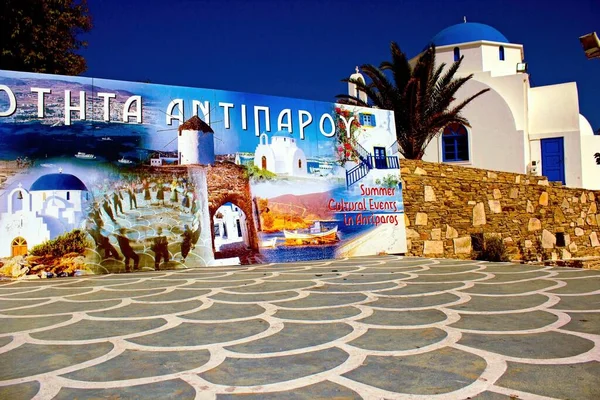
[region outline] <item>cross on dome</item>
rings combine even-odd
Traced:
[[[23,188],[22,187],[22,183],[19,183],[18,186],[19,189]]]
[[[59,173],[62,173],[63,171],[62,167],[59,168]]]
[[[355,68],[356,73],[359,73],[359,68],[357,65]]]
[[[465,15],[463,18],[464,19],[464,23],[467,23],[467,19]]]

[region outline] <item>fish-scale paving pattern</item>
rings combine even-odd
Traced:
[[[454,399],[549,398],[600,399],[600,278],[599,272],[512,264],[386,256],[283,264],[208,268],[60,279],[35,282],[2,282],[0,292],[0,398],[20,399],[105,398],[313,399],[328,398],[400,399],[413,397]]]

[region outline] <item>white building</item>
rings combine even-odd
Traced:
[[[248,226],[246,217],[243,211],[238,207],[231,203],[227,203],[218,208],[213,218],[214,228],[214,239],[215,250],[219,251],[221,246],[228,244],[245,242],[243,243],[249,244]]]
[[[264,133],[259,136],[259,144],[256,148],[254,158],[254,165],[261,169],[267,170],[277,174],[282,174],[290,176],[303,176],[307,175],[307,162],[305,154],[303,150],[297,146],[296,140],[290,136],[288,132],[283,131],[273,134],[270,145],[268,136]]]
[[[90,199],[90,195],[86,186],[80,179],[70,174],[56,173],[41,176],[31,185],[29,192],[20,185],[8,193],[7,204],[7,211],[0,215],[0,257],[8,257],[25,254],[34,246],[74,229],[78,226],[83,216],[84,211]]]
[[[423,158],[427,161],[452,163],[486,169],[547,176],[551,181],[562,181],[566,186],[600,190],[600,167],[595,164],[593,154],[600,151],[600,136],[595,136],[589,123],[579,112],[578,95],[576,83],[572,82],[532,88],[526,68],[523,45],[509,42],[507,38],[494,28],[483,24],[466,22],[445,28],[430,40],[436,47],[436,62],[449,64],[465,56],[456,76],[475,75],[456,95],[456,104],[486,87],[491,90],[474,100],[463,110],[463,114],[470,123],[470,127],[456,125],[447,127],[442,134],[430,143]]]
[[[356,141],[353,146],[358,158],[357,162],[347,162],[345,166],[346,172],[346,181],[348,187],[364,179],[364,182],[372,183],[376,180],[391,174],[396,174],[399,169],[399,163],[397,152],[395,129],[393,114],[385,110],[347,105],[337,105],[343,110],[350,110],[361,125],[352,133]],[[352,77],[358,79],[356,73]],[[348,90],[356,90],[350,86]],[[349,125],[353,122],[348,120]]]

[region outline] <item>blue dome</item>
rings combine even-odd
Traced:
[[[86,191],[88,190],[84,183],[80,179],[73,175],[60,173],[54,173],[41,176],[33,183],[30,189],[32,191],[57,190],[73,190]]]
[[[430,40],[436,46],[443,46],[469,42],[482,41],[482,40],[495,42],[510,43],[508,39],[504,35],[494,28],[488,25],[477,23],[461,23],[449,27],[441,31]]]

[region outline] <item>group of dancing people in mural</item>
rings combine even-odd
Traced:
[[[150,249],[154,254],[154,269],[159,270],[162,262],[167,263],[172,260],[169,250],[169,238],[160,225],[155,230],[156,235],[143,237],[134,241],[127,236],[130,230],[118,223],[117,217],[127,218],[127,214],[139,209],[157,207],[161,209],[167,207],[188,215],[191,219],[191,224],[184,224],[183,229],[170,229],[168,233],[181,232],[176,242],[180,241],[180,262],[184,263],[191,250],[195,247],[200,237],[201,230],[200,213],[195,185],[185,179],[174,176],[170,182],[163,179],[150,176],[122,176],[117,180],[110,179],[95,187],[95,199],[88,214],[87,225],[87,230],[94,240],[99,254],[103,259],[112,258],[119,260],[124,259],[126,273],[131,271],[130,264],[132,263],[133,270],[139,269],[140,255],[134,248],[135,243],[143,243],[144,253],[148,243]],[[123,256],[122,258],[115,247],[111,242],[110,236],[114,236]],[[123,203],[129,204],[129,208],[123,208]],[[169,200],[165,202],[167,195]]]

